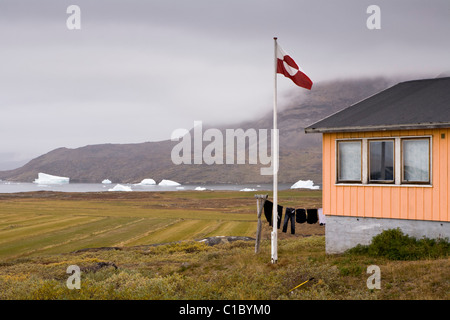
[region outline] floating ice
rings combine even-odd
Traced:
[[[159,186],[177,186],[182,185],[177,182],[171,180],[167,180],[163,179],[159,184]]]
[[[258,191],[255,189],[249,188],[245,188],[240,190],[241,191],[247,192],[254,191]]]
[[[300,180],[291,186],[291,189],[298,189],[302,188],[316,190],[320,188],[319,186],[314,186],[314,184],[312,180],[308,180],[304,181],[305,180]]]
[[[120,184],[117,184],[117,185],[107,191],[134,191],[128,186],[124,186]]]
[[[144,179],[139,183],[135,185],[156,185],[156,184],[155,180],[151,179]]]
[[[200,187],[196,187],[195,190],[198,191],[203,191],[207,189],[203,187],[198,186]]]
[[[70,179],[67,177],[63,177],[55,176],[43,173],[38,173],[38,179],[36,179],[35,178],[34,183],[41,184],[68,184]]]
[[[104,179],[102,182],[102,184],[111,184],[112,182],[108,179]]]

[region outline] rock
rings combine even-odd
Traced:
[[[218,236],[214,237],[210,237],[202,239],[195,241],[203,242],[210,246],[214,246],[215,245],[224,243],[228,243],[241,240],[242,241],[255,241],[255,239],[250,237],[238,236]]]
[[[105,267],[114,267],[115,269],[119,269],[118,268],[114,263],[110,262],[99,262],[95,264],[87,267],[81,268],[80,269],[81,271],[86,272],[96,272],[101,269]]]

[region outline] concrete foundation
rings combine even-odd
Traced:
[[[400,228],[402,232],[418,239],[425,237],[430,238],[450,238],[450,222],[397,219],[374,218],[354,217],[337,216],[327,215],[326,220],[325,232],[326,240],[326,253],[341,253],[359,244],[366,245],[370,244],[372,238],[380,233],[384,230],[391,229]]]

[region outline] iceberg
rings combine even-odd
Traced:
[[[198,186],[200,187],[196,187],[195,190],[198,191],[203,191],[207,189],[203,187]]]
[[[177,186],[182,185],[176,182],[171,180],[167,180],[163,179],[159,184],[159,186]]]
[[[38,173],[38,178],[34,180],[34,183],[41,184],[68,184],[70,180],[70,178],[66,177],[61,177],[43,173]]]
[[[155,180],[151,179],[144,179],[139,183],[135,185],[156,185],[156,184]]]
[[[254,191],[258,191],[255,189],[249,188],[245,188],[240,190],[241,191],[247,192]]]
[[[104,179],[102,182],[102,184],[111,184],[112,182],[108,179]]]
[[[131,188],[131,187],[120,185],[122,184],[117,184],[116,186],[108,190],[109,191],[134,191]]]
[[[319,186],[314,186],[314,184],[312,180],[308,180],[304,181],[305,180],[300,180],[291,186],[291,189],[298,189],[302,188],[316,190],[320,188]]]

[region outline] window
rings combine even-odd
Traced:
[[[432,185],[432,155],[431,151],[432,147],[432,136],[419,136],[417,137],[376,137],[336,140],[336,183],[338,184],[387,185]]]
[[[430,140],[427,138],[423,139],[402,139],[402,183],[430,183],[430,150],[429,146]]]
[[[394,140],[382,140],[378,141],[369,141],[369,181],[379,183],[394,183]]]
[[[338,182],[361,182],[361,140],[355,140],[353,141],[338,141]]]

